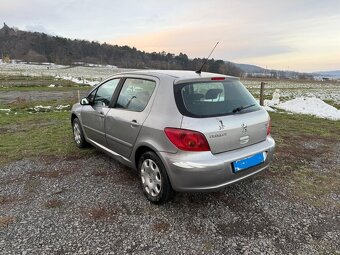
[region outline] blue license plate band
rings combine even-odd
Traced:
[[[232,163],[234,173],[236,173],[240,171],[245,170],[251,167],[253,167],[260,164],[264,162],[265,159],[264,154],[265,153],[261,152],[246,158],[236,161]]]

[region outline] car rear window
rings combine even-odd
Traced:
[[[196,117],[200,118],[205,117],[211,117],[243,113],[255,111],[261,109],[258,103],[240,81],[236,80],[231,81],[186,83],[174,85],[174,90],[176,101],[178,108],[183,115],[191,117]]]

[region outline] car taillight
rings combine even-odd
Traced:
[[[270,135],[271,129],[271,119],[269,119],[269,121],[267,125],[267,136]]]
[[[194,131],[182,129],[174,128],[165,128],[164,130],[166,135],[171,142],[179,149],[186,151],[210,151],[210,148],[208,143],[204,135],[201,133]]]

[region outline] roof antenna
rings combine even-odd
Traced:
[[[198,74],[201,74],[201,72],[203,68],[207,62],[213,52],[219,43],[220,42],[217,42],[207,58],[204,62],[200,68],[201,69],[194,71]]]

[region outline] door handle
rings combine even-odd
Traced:
[[[105,116],[103,112],[99,112],[99,117],[104,118]]]
[[[130,123],[131,127],[139,127],[140,125],[136,120],[132,120]]]

